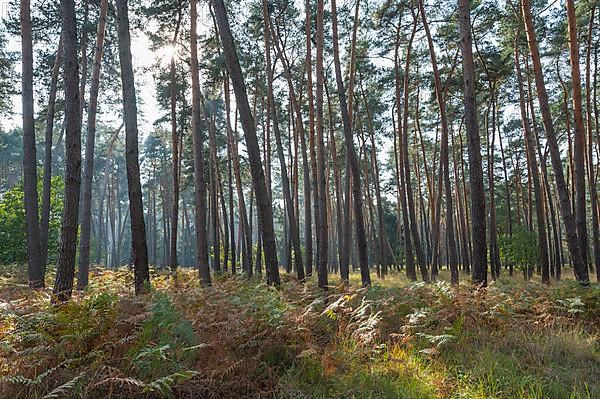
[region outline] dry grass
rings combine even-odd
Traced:
[[[30,291],[24,283],[22,270],[7,266],[0,270],[0,398],[85,397],[272,398],[591,398],[600,397],[600,356],[597,345],[600,334],[600,291],[596,285],[584,289],[568,281],[551,287],[504,278],[484,290],[474,290],[466,283],[455,289],[445,283],[425,284],[408,283],[402,275],[392,275],[370,288],[332,287],[325,296],[312,282],[302,285],[286,275],[280,290],[271,289],[259,281],[230,276],[216,277],[212,288],[200,289],[195,271],[180,270],[177,280],[166,274],[153,273],[153,292],[143,297],[133,297],[131,272],[124,270],[93,269],[90,286],[86,293],[76,293],[71,304],[58,308],[49,306],[49,290]]]

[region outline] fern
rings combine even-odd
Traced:
[[[49,393],[42,398],[45,399],[51,399],[64,398],[70,392],[74,391],[74,390],[80,381],[87,374],[86,371],[82,371],[81,373],[69,381],[55,388]]]

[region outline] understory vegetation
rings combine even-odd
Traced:
[[[153,272],[151,292],[137,298],[133,293],[133,275],[126,269],[92,269],[90,286],[61,307],[49,304],[50,289],[31,291],[22,267],[4,266],[0,274],[0,398],[147,398],[170,397],[230,398],[235,397],[288,398],[600,398],[600,287],[582,287],[572,281],[558,282],[549,287],[531,280],[526,284],[506,275],[484,290],[465,285],[454,288],[444,281],[429,284],[408,282],[403,275],[393,274],[369,288],[356,288],[359,276],[352,276],[351,286],[331,287],[327,294],[311,283],[303,284],[284,276],[280,289],[269,287],[259,279],[228,275],[217,276],[211,288],[201,289],[196,270],[179,270],[176,278],[169,274]],[[52,270],[46,278],[54,279]]]

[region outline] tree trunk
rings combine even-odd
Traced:
[[[203,286],[211,286],[211,279],[208,258],[208,248],[206,226],[206,199],[205,194],[206,186],[204,173],[203,140],[200,128],[201,118],[201,104],[198,69],[197,38],[197,8],[196,1],[192,0],[190,3],[190,17],[191,21],[190,38],[191,67],[192,81],[192,131],[194,166],[195,190],[195,224],[197,249],[196,254],[196,260],[199,273],[199,277]]]
[[[600,232],[599,228],[600,222],[598,212],[598,194],[596,188],[596,181],[594,169],[593,142],[594,142],[593,135],[592,103],[591,92],[592,83],[591,76],[591,50],[594,39],[593,30],[596,6],[593,3],[590,13],[590,19],[588,29],[586,55],[586,114],[587,118],[588,152],[588,180],[590,188],[590,202],[592,218],[592,246],[594,254],[594,262],[598,279],[600,282]]]
[[[80,186],[81,182],[81,129],[79,87],[79,77],[77,55],[77,29],[74,0],[61,0],[62,26],[64,38],[64,76],[65,98],[65,122],[66,128],[65,137],[66,159],[64,200],[61,231],[61,241],[55,283],[53,291],[54,297],[52,301],[58,303],[68,301],[71,297],[73,286],[77,240]]]
[[[344,132],[347,161],[352,178],[351,182],[352,190],[352,202],[354,209],[354,214],[356,234],[362,285],[367,286],[371,284],[371,280],[369,271],[367,245],[365,226],[363,212],[363,205],[359,166],[356,151],[354,147],[352,128],[341,70],[340,61],[338,39],[337,16],[336,1],[332,0],[331,7],[333,36],[332,40],[336,81]],[[348,197],[345,201],[349,201]]]
[[[236,98],[236,103],[239,110],[248,152],[253,185],[255,191],[263,234],[263,242],[265,254],[267,280],[269,284],[279,285],[280,281],[273,224],[273,213],[262,164],[254,120],[249,105],[243,76],[228,20],[223,0],[213,0],[212,2],[227,66],[232,82]]]
[[[132,62],[128,10],[128,0],[116,0],[118,29],[119,55],[121,70],[121,78],[123,94],[123,104],[126,134],[126,163],[131,226],[132,254],[133,258],[135,282],[135,295],[145,292],[150,281],[147,252],[146,238],[139,165],[138,142],[137,107]]]
[[[432,277],[435,278],[435,271],[437,267],[436,257],[439,253],[440,240],[441,202],[442,180],[444,185],[446,209],[446,222],[447,228],[449,264],[451,273],[451,280],[452,284],[458,284],[458,265],[454,232],[454,224],[452,194],[449,169],[448,142],[448,125],[445,107],[445,101],[443,97],[443,90],[437,65],[435,51],[424,9],[424,1],[420,0],[420,4],[421,16],[427,37],[433,70],[436,96],[440,113],[442,133],[440,147],[440,174],[438,192],[438,196],[436,204],[436,215],[434,229],[434,237],[433,241],[434,249],[434,259],[432,267]]]
[[[40,242],[40,228],[38,216],[37,164],[34,122],[33,77],[33,47],[30,12],[30,0],[21,0],[20,15],[22,46],[22,97],[23,119],[23,167],[24,179],[25,215],[27,230],[27,249],[29,286],[33,288],[44,288],[44,284],[45,266],[42,261]]]
[[[549,282],[549,268],[548,251],[547,236],[544,213],[544,200],[542,196],[539,173],[538,164],[535,151],[536,141],[533,136],[529,122],[527,117],[523,83],[519,58],[518,38],[521,33],[517,30],[515,45],[515,68],[519,92],[519,98],[521,118],[525,135],[526,145],[526,149],[531,166],[531,171],[536,202],[536,214],[538,234],[539,260],[541,266],[542,276],[542,282],[548,284]]]
[[[574,127],[574,161],[575,199],[574,213],[580,254],[587,273],[587,255],[588,247],[586,217],[585,170],[586,137],[583,118],[581,79],[579,61],[579,48],[577,34],[577,21],[574,0],[566,0],[568,28],[569,57],[571,65],[572,77]]]
[[[96,127],[96,119],[100,78],[108,4],[108,0],[102,0],[100,4],[100,13],[98,21],[95,51],[94,55],[92,77],[89,102],[87,114],[87,131],[85,153],[85,163],[83,183],[82,207],[78,274],[77,285],[77,289],[82,290],[88,285],[89,277],[89,267],[91,232],[91,213],[92,191],[92,184],[94,168],[94,158]]]
[[[589,283],[589,279],[587,267],[584,263],[579,246],[575,221],[572,211],[569,193],[564,176],[561,158],[550,110],[543,74],[538,45],[536,35],[534,29],[529,0],[522,0],[521,6],[533,65],[536,86],[538,94],[538,100],[542,116],[543,123],[552,162],[563,222],[565,226],[568,247],[574,267],[574,272],[576,280],[583,284]]]
[[[263,15],[265,27],[265,45],[266,49],[265,54],[267,71],[267,105],[269,103],[273,126],[276,142],[276,147],[281,169],[282,188],[289,227],[289,231],[290,237],[294,251],[294,264],[296,268],[298,278],[302,283],[305,278],[305,273],[303,263],[298,224],[296,216],[296,209],[292,200],[289,181],[277,115],[277,109],[273,92],[273,79],[270,52],[271,33],[272,29],[267,0],[263,0],[262,4],[263,8]],[[277,52],[283,60],[282,52],[277,41],[277,37],[273,37],[276,44]],[[287,69],[287,63],[283,66]],[[289,71],[285,75],[289,77]],[[303,123],[300,118],[299,123]],[[287,259],[288,263],[291,259]]]
[[[469,170],[471,193],[471,201],[472,237],[473,253],[471,261],[472,265],[472,279],[475,284],[487,285],[487,258],[486,227],[485,196],[480,148],[479,127],[478,129],[475,81],[475,68],[473,59],[470,11],[470,0],[459,0],[459,16],[463,71],[465,120],[465,128],[468,142]]]
[[[42,196],[42,205],[40,227],[40,235],[41,265],[44,271],[48,262],[48,241],[50,210],[51,189],[52,169],[52,150],[55,110],[56,102],[57,86],[63,54],[63,40],[61,35],[55,57],[54,65],[52,70],[46,118],[45,137],[44,166]]]

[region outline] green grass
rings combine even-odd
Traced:
[[[130,271],[93,269],[90,287],[83,293],[76,293],[68,306],[52,307],[49,300],[50,290],[32,291],[26,286],[24,267],[0,266],[0,397],[18,398],[160,397],[183,397],[340,398],[470,398],[591,399],[600,397],[600,289],[596,283],[587,288],[568,281],[545,286],[535,281],[523,282],[521,275],[504,276],[485,290],[473,290],[465,276],[457,289],[444,282],[446,270],[436,284],[410,283],[403,274],[392,273],[366,290],[359,288],[359,275],[351,275],[351,287],[333,286],[325,296],[311,279],[303,286],[284,274],[281,289],[268,288],[261,280],[228,275],[216,277],[212,288],[201,289],[195,271],[180,270],[177,280],[165,273],[153,273],[153,290],[149,295],[134,297]]]

